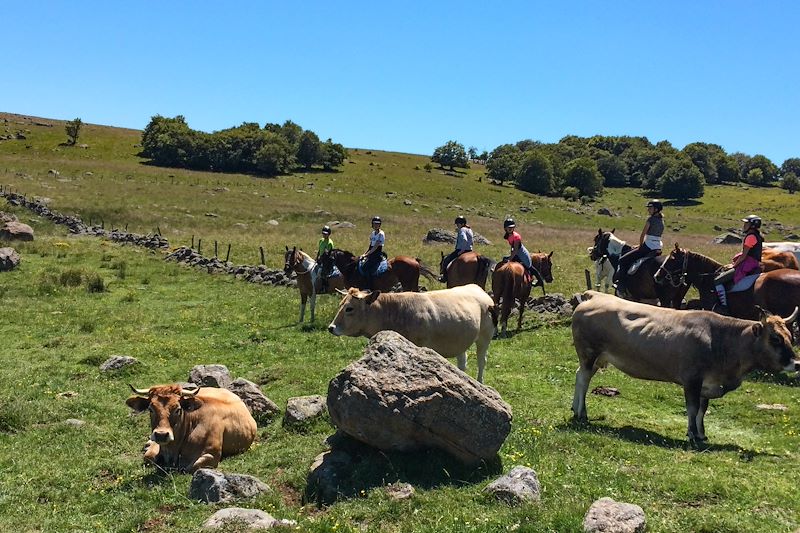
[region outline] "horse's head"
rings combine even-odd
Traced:
[[[594,245],[590,250],[590,260],[595,261],[606,255],[609,253],[608,249],[609,241],[615,229],[613,229],[609,232],[603,232],[601,228],[599,228],[597,233],[594,238]]]
[[[676,287],[685,283],[685,279],[687,272],[687,268],[688,254],[687,250],[683,249],[676,243],[674,248],[666,259],[658,269],[654,276],[655,283],[663,284],[666,280],[672,285]]]
[[[549,254],[539,253],[532,254],[533,264],[541,274],[545,282],[549,283],[553,283],[552,266],[552,256],[554,252],[552,250]]]
[[[298,262],[297,248],[295,246],[290,250],[287,245],[285,248],[286,250],[284,256],[284,272],[287,276],[291,274],[295,266]]]

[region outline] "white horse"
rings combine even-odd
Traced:
[[[315,260],[301,250],[294,247],[290,250],[286,245],[284,272],[289,276],[293,270],[296,275],[297,285],[301,297],[299,322],[303,323],[306,303],[310,296],[310,308],[311,322],[315,321],[315,311],[316,297],[322,288],[321,270]],[[345,289],[341,275],[327,278],[327,289],[321,293],[333,293],[334,289]]]
[[[603,239],[603,232],[599,230],[598,235],[595,241],[595,246],[587,249],[590,256],[594,261],[595,267],[595,287],[599,291],[603,281],[605,293],[613,284],[613,279],[619,259],[627,243],[614,235],[613,230],[607,234],[607,240]],[[604,250],[597,249],[604,246]]]

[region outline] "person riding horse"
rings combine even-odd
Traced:
[[[649,216],[640,235],[639,246],[628,252],[620,258],[618,267],[615,274],[615,286],[618,294],[623,294],[626,290],[625,286],[627,281],[628,271],[633,263],[637,260],[651,255],[655,255],[659,254],[662,248],[662,237],[664,228],[663,213],[663,204],[658,200],[649,200],[646,205]]]
[[[728,314],[727,292],[725,284],[732,281],[734,285],[748,276],[761,272],[761,265],[763,242],[763,238],[759,230],[763,221],[758,215],[750,215],[742,219],[745,237],[742,244],[742,251],[734,256],[731,264],[726,265],[723,270],[714,279],[715,287],[721,306],[717,311],[723,314]]]
[[[522,264],[527,270],[531,277],[537,280],[535,286],[539,286],[544,287],[544,280],[541,274],[532,264],[531,256],[529,252],[522,243],[522,239],[519,233],[515,230],[516,226],[515,222],[513,218],[507,218],[504,222],[504,237],[511,246],[510,255],[504,257],[497,267],[506,262],[511,261],[516,261]]]
[[[359,261],[364,261],[364,269],[368,282],[368,288],[371,289],[372,282],[373,278],[377,276],[377,271],[381,263],[385,256],[383,252],[383,246],[385,242],[385,234],[381,228],[382,222],[380,216],[375,216],[371,219],[373,231],[370,235],[369,247],[367,251],[359,257]]]
[[[441,266],[442,275],[440,277],[441,282],[447,282],[447,269],[452,261],[462,254],[473,250],[473,232],[464,216],[458,215],[455,219],[454,223],[457,230],[457,237],[455,245],[455,250],[443,258]]]
[[[318,251],[315,260],[317,264],[315,267],[318,271],[317,273],[321,279],[321,292],[327,292],[327,281],[332,272],[326,272],[322,269],[322,265],[320,263],[320,258],[324,253],[336,248],[330,236],[332,232],[330,226],[324,225],[321,232],[322,236],[318,242]]]

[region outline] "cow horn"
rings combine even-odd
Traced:
[[[138,389],[134,388],[131,384],[127,384],[133,392],[138,396],[146,397],[149,396],[149,388],[147,389]]]
[[[197,386],[195,386],[195,387],[191,389],[187,388],[182,388],[181,392],[181,396],[184,397],[193,397],[197,395],[200,390],[201,387]]]
[[[340,294],[344,296],[349,294],[349,292],[338,288],[334,289]]]
[[[786,324],[790,324],[794,322],[797,318],[800,311],[800,307],[796,306],[793,312],[789,317],[783,319]]]

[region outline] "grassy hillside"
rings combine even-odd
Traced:
[[[361,353],[365,339],[335,338],[323,329],[296,326],[297,292],[291,289],[257,286],[163,262],[160,254],[83,237],[75,238],[26,211],[0,206],[36,228],[38,241],[18,246],[24,261],[18,270],[0,275],[0,365],[0,531],[194,531],[215,509],[187,500],[189,475],[156,476],[141,465],[140,449],[149,430],[145,417],[130,417],[125,402],[128,381],[138,387],[185,379],[193,364],[225,363],[234,374],[261,384],[266,394],[283,408],[288,397],[326,392],[329,379]],[[307,469],[333,428],[324,420],[302,432],[286,431],[278,421],[259,429],[258,445],[243,455],[223,461],[222,470],[256,475],[274,490],[242,506],[262,508],[280,518],[294,518],[304,531],[577,531],[591,501],[604,495],[643,506],[650,531],[791,532],[800,525],[798,438],[800,388],[796,378],[752,378],[722,400],[713,401],[706,422],[712,446],[702,453],[686,449],[683,395],[677,386],[633,380],[612,369],[599,373],[592,385],[616,386],[623,393],[615,399],[592,395],[587,399],[591,426],[579,429],[569,423],[576,359],[568,327],[530,316],[521,334],[491,343],[486,379],[514,409],[514,429],[500,452],[504,473],[519,463],[536,469],[544,489],[541,504],[510,509],[480,493],[495,472],[465,470],[441,454],[387,455],[383,461],[358,466],[365,492],[322,510],[301,503]],[[358,228],[333,234],[340,247],[362,250],[372,213],[384,215],[390,253],[411,253],[433,264],[444,247],[424,246],[420,241],[429,227],[450,227],[454,214],[463,210],[476,230],[495,242],[488,253],[496,258],[506,249],[499,240],[502,218],[513,213],[528,244],[555,252],[555,290],[568,293],[581,289],[587,247],[598,225],[618,227],[628,239],[639,233],[643,199],[636,190],[614,190],[580,215],[567,210],[583,208],[571,202],[536,197],[480,181],[480,167],[457,177],[414,169],[427,161],[420,156],[353,149],[351,161],[337,174],[312,173],[268,180],[247,176],[192,172],[147,166],[136,155],[137,131],[88,126],[80,139],[89,149],[60,147],[64,126],[16,125],[13,118],[1,128],[30,130],[25,140],[0,142],[0,183],[50,200],[51,208],[147,232],[158,225],[174,246],[188,243],[192,235],[233,245],[234,262],[256,263],[259,244],[268,248],[270,265],[278,267],[284,244],[314,245],[320,225],[330,220],[351,220]],[[713,187],[698,205],[667,208],[668,227],[681,242],[723,259],[734,249],[708,245],[715,224],[732,227],[741,212],[754,210],[786,226],[800,223],[800,209],[784,191]],[[119,374],[102,375],[96,367],[113,353],[136,356],[143,364]],[[395,480],[412,482],[419,492],[410,500],[393,503],[379,487]],[[84,285],[66,287],[64,281],[96,274],[104,278],[109,290],[90,294]],[[322,296],[318,315],[321,326],[333,315],[337,301]],[[594,214],[601,205],[623,215],[612,219]],[[786,412],[755,409],[762,404],[785,404]],[[63,424],[69,417],[86,421],[80,429]],[[470,355],[468,373],[475,375],[474,357]]]

